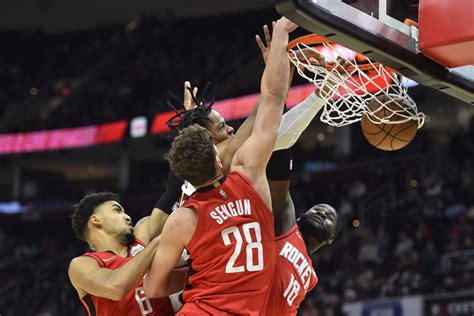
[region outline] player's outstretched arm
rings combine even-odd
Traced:
[[[95,296],[102,297],[117,301],[121,299],[126,293],[130,292],[143,277],[149,268],[159,242],[159,238],[155,238],[137,255],[121,267],[115,270],[100,267],[96,260],[90,257],[85,256],[77,257],[71,261],[68,272],[71,282],[78,292],[81,298],[86,292]]]
[[[240,126],[232,139],[225,140],[217,145],[219,156],[223,165],[223,173],[228,173],[231,166],[232,160],[236,152],[248,138],[251,134],[253,128],[256,115],[262,99],[259,97],[252,112]],[[256,42],[261,51],[265,65],[267,63],[269,51],[271,44],[271,34],[268,26],[264,24],[263,28],[265,43],[265,45],[258,34],[256,37]],[[276,21],[271,24],[274,25]]]
[[[259,107],[262,101],[262,97],[259,97],[255,106],[252,112],[237,130],[234,138],[222,142],[217,145],[219,156],[223,165],[223,172],[228,173],[234,156],[237,151],[252,133],[256,115]],[[265,41],[265,45],[260,36],[256,35],[255,39],[258,46],[261,51],[263,60],[266,66],[272,41],[272,39],[268,25],[263,25],[263,30]],[[290,67],[289,84],[291,87],[294,67]],[[276,22],[272,22],[272,26],[274,26]]]
[[[238,170],[244,173],[254,183],[262,179],[266,181],[264,171],[274,147],[276,139],[278,127],[280,123],[284,104],[287,96],[289,85],[289,81],[285,79],[289,77],[289,61],[287,53],[287,48],[289,33],[297,27],[294,23],[283,17],[275,24],[273,32],[272,43],[269,53],[267,64],[261,82],[261,104],[257,113],[251,135],[237,151],[233,160],[231,170]]]
[[[185,281],[183,272],[173,271],[179,260],[187,242],[192,239],[197,221],[196,215],[191,209],[185,208],[178,208],[171,214],[166,223],[160,238],[160,243],[155,254],[152,264],[144,280],[144,286],[145,294],[150,298],[161,297],[169,295],[182,289]]]
[[[324,107],[326,100],[322,98],[315,92],[309,95],[304,101],[294,107],[282,116],[282,119],[278,131],[277,140],[275,144],[274,151],[290,148],[294,145],[303,132],[311,122],[319,111]]]

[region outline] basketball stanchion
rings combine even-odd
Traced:
[[[405,146],[413,139],[417,130],[423,126],[425,119],[425,115],[418,111],[415,101],[408,95],[406,85],[402,83],[399,76],[394,70],[368,58],[361,54],[354,52],[323,37],[311,34],[293,40],[288,46],[288,53],[300,76],[313,83],[319,88],[321,96],[327,100],[320,118],[322,122],[332,126],[339,127],[361,121],[364,134],[368,141],[376,147],[385,150],[396,150]]]

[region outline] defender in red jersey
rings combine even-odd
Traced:
[[[182,311],[185,316],[187,310],[195,310],[192,304],[212,314],[216,314],[211,307],[234,314],[252,315],[258,313],[266,302],[271,286],[275,256],[273,239],[274,233],[272,213],[262,200],[246,176],[239,172],[233,172],[210,188],[199,188],[183,206],[197,211],[197,224],[193,237],[188,243],[186,247],[189,254],[190,270],[183,298],[186,303]]]
[[[183,296],[185,304],[177,315],[226,315],[230,314],[259,315],[263,313],[267,301],[274,270],[274,236],[270,194],[264,170],[274,147],[283,107],[288,90],[288,80],[278,80],[289,76],[289,62],[286,50],[288,35],[297,26],[283,17],[275,24],[272,45],[262,80],[262,103],[257,114],[251,135],[236,152],[227,177],[223,177],[223,166],[219,158],[210,132],[199,126],[191,126],[182,130],[173,142],[169,155],[170,166],[177,175],[187,180],[198,189],[185,206],[173,212],[166,223],[152,266],[145,279],[145,291],[149,297],[164,296],[170,273],[184,248],[190,250],[190,268],[195,271],[189,277]]]
[[[151,229],[147,226],[154,223],[155,218],[152,216],[140,222],[133,228],[130,218],[119,203],[118,195],[104,192],[87,195],[76,205],[72,218],[72,226],[78,238],[87,242],[94,252],[89,252],[72,260],[69,268],[69,277],[89,315],[129,315],[133,316],[146,315],[174,315],[169,297],[155,300],[149,299],[145,296],[143,288],[143,277],[149,267],[160,238],[153,238],[156,233],[156,228]],[[168,289],[169,294],[179,291],[184,283],[184,276],[182,272],[172,273],[173,287]]]
[[[330,245],[341,231],[341,221],[335,210],[327,204],[319,204],[312,207],[296,221],[294,205],[288,190],[290,174],[292,167],[291,151],[287,150],[274,152],[266,170],[271,192],[275,219],[276,267],[270,298],[266,310],[266,315],[273,316],[296,315],[299,306],[308,292],[316,286],[318,278],[312,264],[310,255],[325,245]]]
[[[340,230],[341,224],[338,215],[333,208],[326,204],[318,204],[309,210],[289,229],[284,233],[276,237],[276,264],[275,275],[269,301],[267,306],[266,315],[278,316],[279,315],[296,315],[299,306],[308,292],[312,290],[318,282],[318,278],[312,264],[310,255],[323,246],[331,244],[336,237]]]

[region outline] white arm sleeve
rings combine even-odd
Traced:
[[[325,105],[325,101],[323,98],[316,96],[313,91],[303,102],[297,105],[283,115],[278,131],[278,135],[275,146],[274,151],[292,147],[297,140],[323,106]]]

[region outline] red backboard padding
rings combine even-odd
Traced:
[[[432,59],[445,66],[452,68],[467,65],[474,65],[474,0],[420,0],[419,11],[419,38],[420,48],[423,53]]]

